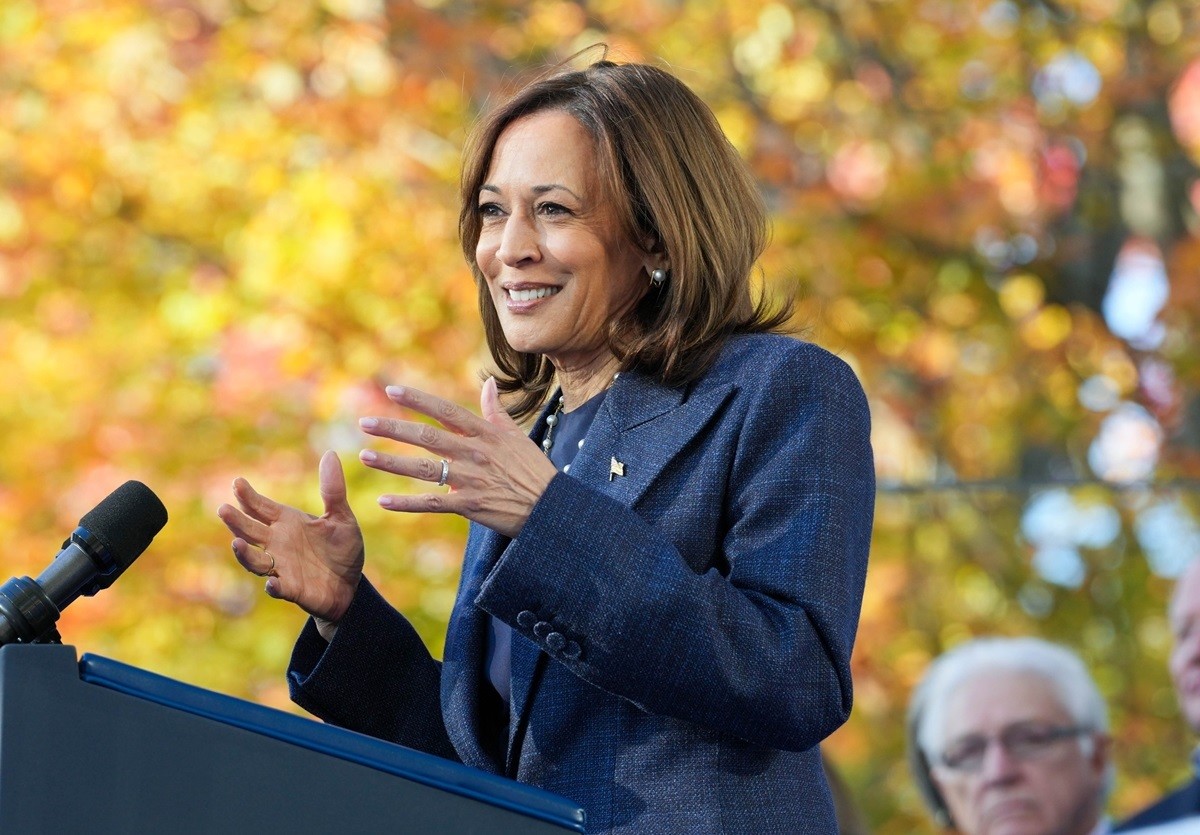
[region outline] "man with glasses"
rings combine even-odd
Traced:
[[[1064,647],[1034,638],[985,638],[962,644],[934,661],[911,698],[908,721],[909,757],[921,793],[939,823],[966,835],[1104,835],[1109,832],[1103,810],[1113,777],[1105,704],[1081,659]]]
[[[1194,732],[1200,733],[1200,559],[1194,559],[1185,569],[1177,581],[1168,609],[1168,617],[1173,637],[1169,668],[1184,719]],[[1193,755],[1193,778],[1151,806],[1121,824],[1116,832],[1132,832],[1142,827],[1163,827],[1146,830],[1153,833],[1200,832],[1200,752]]]

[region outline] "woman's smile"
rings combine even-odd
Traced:
[[[548,298],[559,293],[562,288],[557,286],[542,286],[533,288],[511,287],[505,287],[509,300],[509,308],[520,307],[525,310],[529,307],[526,303]]]

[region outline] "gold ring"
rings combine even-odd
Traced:
[[[253,572],[256,576],[263,577],[278,577],[276,570],[276,561],[274,556],[270,552],[263,548],[263,552],[270,558],[270,565],[264,572]]]

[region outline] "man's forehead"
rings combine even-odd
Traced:
[[[992,730],[1002,726],[1024,722],[1056,721],[1069,717],[1069,712],[1056,687],[1041,673],[1029,670],[995,669],[979,671],[960,682],[948,696],[946,707],[948,727],[953,731],[966,731],[978,728]]]

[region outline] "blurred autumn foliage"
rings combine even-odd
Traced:
[[[875,541],[856,659],[856,712],[826,746],[877,833],[933,832],[903,765],[903,710],[929,658],[970,635],[1041,634],[1078,649],[1112,705],[1119,771],[1111,812],[1124,815],[1185,774],[1190,746],[1166,676],[1168,579],[1199,550],[1200,376],[1193,337],[1200,304],[1197,167],[1200,153],[1200,23],[1197,0],[821,0],[805,3],[650,0],[418,0],[6,0],[0,6],[0,339],[7,396],[0,403],[0,512],[5,576],[39,572],[83,513],[128,477],[146,481],[166,503],[172,520],[118,585],[68,609],[59,625],[67,643],[202,686],[286,708],[282,672],[301,617],[236,566],[215,512],[237,474],[277,498],[317,510],[316,463],[323,449],[340,450],[367,540],[369,573],[439,651],[466,528],[461,520],[388,515],[373,500],[396,486],[357,464],[357,417],[387,411],[382,385],[402,381],[473,405],[486,362],[471,281],[455,239],[457,158],[469,121],[525,71],[604,41],[616,59],[662,62],[707,100],[759,178],[774,215],[775,239],[763,262],[764,292],[799,294],[797,328],[853,363],[871,399],[880,489]]]

